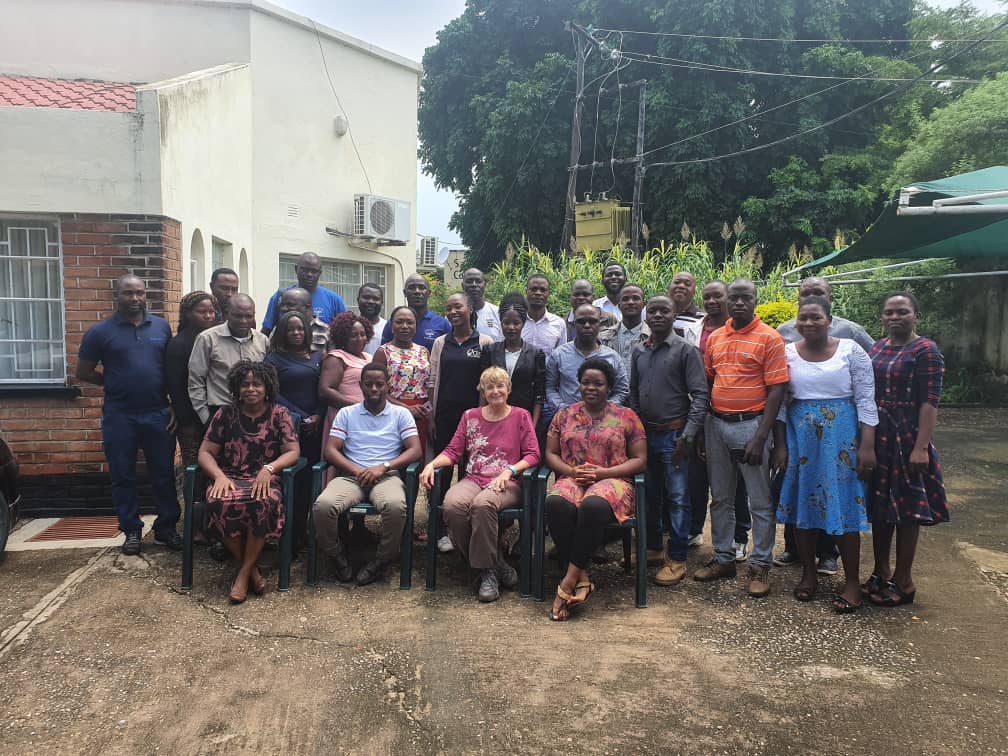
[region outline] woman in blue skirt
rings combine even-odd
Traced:
[[[796,326],[803,340],[786,346],[792,401],[778,416],[778,423],[786,424],[787,448],[775,447],[775,468],[786,468],[777,516],[780,522],[795,526],[798,551],[804,574],[793,592],[798,601],[810,601],[818,587],[815,558],[815,548],[819,530],[836,538],[843,562],[846,585],[831,604],[837,613],[851,613],[860,606],[859,564],[860,532],[868,530],[865,483],[875,467],[875,427],[878,423],[872,364],[865,350],[852,340],[829,336],[831,305],[825,297],[812,296],[801,299]]]

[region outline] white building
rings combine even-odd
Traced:
[[[0,109],[0,166],[5,176],[18,175],[18,181],[0,181],[0,213],[139,213],[171,217],[181,222],[183,291],[206,287],[209,271],[221,265],[237,269],[244,288],[263,304],[278,284],[293,280],[293,257],[311,249],[327,262],[323,276],[352,304],[358,285],[367,279],[384,285],[392,303],[415,266],[416,150],[420,65],[260,0],[7,0],[4,15],[8,31],[0,47],[0,74],[137,84],[137,110],[123,115],[46,107]],[[394,230],[401,247],[335,236],[326,227],[350,233],[355,194],[373,194],[408,202],[410,210]]]
[[[111,313],[113,282],[129,272],[147,280],[149,308],[174,323],[181,294],[206,287],[215,267],[233,267],[263,313],[270,294],[295,280],[293,262],[300,253],[314,250],[324,261],[322,283],[336,289],[352,307],[361,282],[377,282],[386,292],[386,311],[400,298],[404,278],[415,269],[416,147],[420,65],[259,0],[6,0],[0,44],[0,427],[21,461],[21,486],[34,511],[91,512],[108,504],[108,483],[100,437],[101,390],[73,380],[79,341],[89,326]],[[394,202],[361,207],[355,224],[355,194],[391,198]]]

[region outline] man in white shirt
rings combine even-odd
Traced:
[[[362,368],[360,383],[365,401],[339,409],[325,442],[324,459],[336,468],[338,475],[327,485],[314,504],[313,513],[320,547],[331,559],[339,580],[347,583],[352,577],[352,569],[339,535],[339,517],[353,506],[367,499],[379,511],[381,532],[376,557],[357,572],[357,585],[365,585],[383,577],[388,566],[398,556],[406,517],[405,485],[398,472],[420,458],[421,448],[415,420],[407,408],[387,402],[388,375],[384,365],[371,363]]]
[[[526,288],[526,300],[528,307],[528,317],[522,331],[522,338],[525,343],[541,350],[547,358],[553,350],[566,341],[566,327],[562,318],[551,313],[546,309],[550,294],[550,283],[544,274],[534,274],[527,279]]]
[[[359,289],[357,295],[358,313],[372,324],[374,335],[365,347],[364,352],[373,356],[382,343],[382,334],[387,321],[380,315],[383,304],[383,292],[379,285],[375,283],[368,282],[363,284]]]
[[[462,288],[471,300],[472,306],[477,318],[476,327],[476,332],[489,336],[495,342],[502,342],[504,338],[502,332],[497,304],[486,302],[485,297],[486,280],[483,272],[477,268],[470,268],[463,273]]]
[[[626,272],[624,266],[617,262],[610,260],[605,265],[603,269],[603,286],[606,292],[606,296],[593,301],[594,305],[604,312],[609,314],[618,321],[622,319],[622,314],[619,307],[619,298],[621,290],[627,282]]]

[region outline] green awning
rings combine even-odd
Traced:
[[[1008,257],[1008,214],[930,215],[898,216],[899,198],[893,198],[876,221],[855,243],[801,266],[801,270],[878,258],[905,258],[909,259],[983,257]],[[909,206],[914,207],[930,206],[934,200],[1008,190],[1008,166],[997,166],[934,181],[916,183],[903,189],[900,194],[909,196]],[[970,205],[1008,204],[1008,198],[983,199]]]

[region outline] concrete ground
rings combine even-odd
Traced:
[[[832,614],[830,579],[813,603],[799,604],[790,595],[799,571],[775,568],[773,595],[762,602],[746,598],[741,580],[649,590],[649,608],[634,609],[631,579],[614,564],[593,572],[600,589],[569,623],[549,623],[546,605],[507,594],[496,604],[479,605],[468,589],[463,566],[442,558],[437,593],[423,591],[423,549],[418,550],[413,590],[400,593],[394,572],[385,583],[355,589],[326,580],[315,590],[303,586],[303,564],[296,564],[292,589],[231,607],[225,597],[232,571],[198,551],[194,591],[179,593],[179,557],[147,544],[141,558],[125,558],[115,549],[16,552],[0,568],[0,753],[413,753],[576,752],[599,753],[1008,753],[1006,641],[1008,618],[1007,446],[1003,411],[942,410],[938,441],[953,509],[953,523],[924,531],[918,558],[916,605],[886,610],[868,606],[850,617]],[[862,576],[871,570],[869,540],[864,538]],[[710,553],[707,545],[691,554],[691,568]],[[553,567],[546,577],[549,592],[558,577]]]

